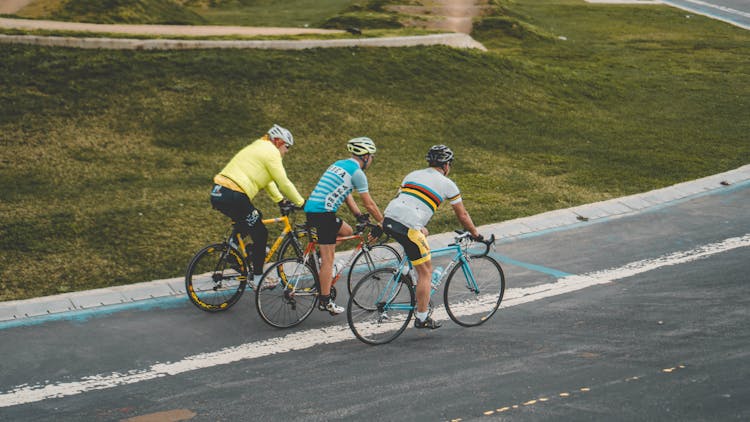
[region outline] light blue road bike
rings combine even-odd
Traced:
[[[445,280],[443,295],[444,306],[448,316],[457,324],[468,327],[480,325],[493,316],[499,307],[505,290],[505,278],[501,267],[498,262],[487,254],[495,239],[494,234],[487,240],[475,242],[468,232],[456,231],[455,242],[446,247],[432,250],[433,255],[449,252],[455,253],[450,262],[437,280],[432,281],[431,297],[437,291],[443,280]],[[350,328],[357,338],[365,343],[374,345],[387,343],[395,339],[406,329],[416,309],[414,271],[408,258],[404,257],[396,268],[381,268],[370,272],[361,279],[352,292],[347,305],[347,317]],[[479,243],[483,249],[478,253],[470,248]],[[429,310],[433,311],[432,302]]]

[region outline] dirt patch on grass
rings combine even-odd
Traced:
[[[0,3],[0,13],[7,14],[13,14],[17,12],[30,3],[33,0],[2,0]]]
[[[422,0],[419,5],[413,5],[391,6],[390,9],[405,14],[415,17],[407,25],[421,28],[442,30],[469,34],[471,32],[474,18],[480,15],[487,4],[487,0]]]

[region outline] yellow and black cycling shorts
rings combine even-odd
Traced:
[[[406,255],[413,265],[419,265],[431,260],[430,248],[426,238],[420,230],[412,229],[386,216],[383,222],[384,232],[388,234],[396,240],[404,249]]]

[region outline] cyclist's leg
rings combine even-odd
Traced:
[[[349,224],[342,220],[337,218],[337,220],[341,220],[341,225],[338,230],[337,235],[338,236],[351,236],[353,233],[353,229]]]
[[[415,325],[420,328],[437,328],[441,325],[430,320],[428,312],[431,292],[431,277],[432,269],[430,249],[426,238],[424,232],[414,229],[409,228],[387,217],[384,222],[385,231],[389,234],[404,247],[404,251],[411,262],[417,273],[417,281],[416,294],[417,308]]]
[[[307,213],[308,224],[317,229],[318,243],[321,261],[319,276],[320,289],[319,294],[319,306],[321,310],[327,310],[333,314],[342,313],[345,309],[332,304],[329,306],[331,292],[333,263],[335,255],[336,237],[342,227],[345,223],[332,212],[325,213]]]
[[[330,296],[332,280],[332,271],[335,254],[335,244],[319,244],[320,257],[321,261],[319,278],[320,276],[320,296]]]
[[[254,277],[255,281],[259,280],[263,273],[265,260],[266,248],[269,232],[262,220],[262,212],[253,206],[253,210],[245,216],[244,222],[247,226],[248,232],[253,242],[251,247],[252,255],[252,263],[254,271]]]
[[[248,197],[243,192],[239,192],[223,187],[216,185],[211,194],[211,202],[213,207],[229,217],[234,221],[235,226],[235,230],[245,237],[249,235],[252,239],[253,243],[250,250],[252,254],[252,262],[255,278],[259,279],[263,272],[263,265],[265,258],[265,247],[267,243],[268,235],[268,230],[262,222],[262,213],[253,205]]]
[[[421,314],[427,312],[430,299],[431,287],[431,280],[432,266],[431,261],[428,256],[428,259],[419,264],[412,263],[417,273],[417,285],[416,289],[417,305],[417,312]]]

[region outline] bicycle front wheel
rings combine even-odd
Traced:
[[[492,317],[499,307],[504,294],[505,280],[503,272],[498,262],[488,256],[471,257],[466,263],[467,267],[460,265],[455,266],[445,283],[444,294],[444,304],[449,317],[458,324],[467,327],[480,325]]]
[[[318,283],[317,276],[311,267],[295,258],[291,258],[278,261],[269,267],[263,275],[256,290],[256,303],[259,314],[266,323],[278,328],[288,328],[299,324],[311,314],[317,302],[318,296]]]
[[[352,262],[347,275],[347,288],[350,295],[354,287],[362,277],[378,268],[397,268],[401,260],[401,256],[393,247],[386,245],[374,245],[368,250],[364,248],[359,252]]]
[[[218,312],[227,310],[238,301],[246,288],[248,271],[249,267],[237,249],[231,247],[226,243],[217,243],[205,247],[194,256],[187,267],[185,279],[186,292],[191,302],[200,309],[207,312]]]
[[[415,294],[410,282],[398,282],[394,279],[398,271],[394,268],[381,268],[371,272],[363,277],[361,281],[356,285],[349,299],[347,306],[347,319],[350,327],[355,336],[364,343],[375,345],[388,343],[398,337],[405,329],[411,320],[415,307]]]

